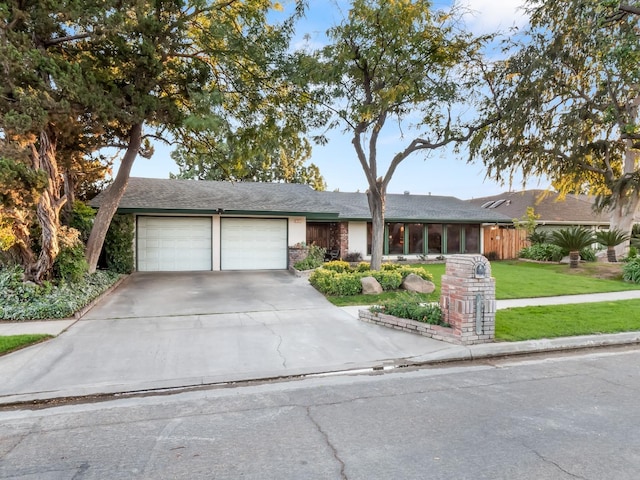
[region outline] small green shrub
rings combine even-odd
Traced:
[[[379,282],[383,290],[387,291],[391,290],[395,290],[399,288],[402,282],[403,278],[401,274],[397,271],[383,270],[378,271],[371,271],[370,274],[372,276]]]
[[[562,248],[556,245],[545,243],[547,244],[538,244],[522,249],[519,253],[519,257],[521,258],[539,261],[553,261],[557,262],[563,259],[563,253]]]
[[[498,252],[495,251],[485,252],[485,257],[490,261],[495,261],[499,260],[499,256]]]
[[[594,249],[590,247],[587,247],[581,250],[580,251],[580,257],[583,261],[590,262],[594,262],[597,260],[596,253]]]
[[[544,244],[549,242],[549,232],[543,230],[541,231],[536,230],[530,234],[527,238],[533,245],[540,244]]]
[[[339,273],[348,272],[352,271],[350,264],[348,262],[340,260],[336,260],[325,263],[323,266],[324,269],[331,270]]]
[[[348,262],[360,262],[362,259],[362,254],[359,252],[348,252],[345,256],[344,260]]]
[[[410,319],[426,323],[438,325],[446,325],[443,320],[443,314],[439,304],[424,304],[418,295],[407,293],[397,296],[393,299],[382,302],[381,307],[372,307],[372,311],[382,311],[387,314],[402,318]]]
[[[73,208],[69,224],[69,226],[79,231],[80,233],[80,237],[85,244],[89,237],[93,224],[96,212],[93,208],[80,201],[73,202]]]
[[[122,215],[114,215],[105,238],[103,251],[104,255],[104,264],[108,270],[118,273],[126,274],[131,273],[134,269],[133,238],[134,240],[134,221],[133,216],[129,214]]]
[[[360,280],[361,274],[349,272],[338,272],[323,267],[316,270],[312,273],[309,279],[310,283],[318,290],[325,295],[341,296],[356,295],[362,291],[362,286]]]
[[[637,284],[640,284],[640,257],[634,257],[625,263],[622,268],[623,274],[623,278],[625,281]]]
[[[85,252],[84,245],[80,244],[71,247],[62,248],[54,263],[54,275],[58,278],[71,283],[79,282],[88,270],[88,265],[85,256]]]
[[[429,281],[433,281],[433,275],[429,272],[422,268],[417,267],[403,266],[405,265],[399,267],[396,271],[400,273],[403,279],[407,277],[410,274],[414,274],[420,277],[425,280]]]
[[[360,262],[355,268],[356,271],[359,272],[368,272],[370,269],[370,263],[368,262]]]
[[[326,249],[315,245],[310,245],[308,249],[307,255],[305,259],[295,263],[294,266],[297,270],[308,270],[320,267],[323,263]]]

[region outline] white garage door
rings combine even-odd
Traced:
[[[211,218],[201,217],[138,217],[137,224],[137,263],[139,271],[185,271],[212,270],[212,229]]]
[[[273,269],[286,269],[288,256],[287,251],[287,219],[256,219],[234,218],[221,218],[221,270],[250,270]]]

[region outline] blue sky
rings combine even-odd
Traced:
[[[465,151],[456,154],[449,150],[432,152],[427,156],[417,153],[403,161],[395,173],[389,185],[388,193],[400,193],[407,191],[416,194],[449,195],[464,199],[493,195],[508,190],[508,185],[501,186],[492,180],[485,178],[485,172],[481,163],[467,164]],[[350,135],[337,129],[329,133],[329,143],[325,146],[314,146],[311,162],[317,165],[325,179],[328,190],[338,190],[348,192],[367,190],[367,182],[350,141]],[[523,0],[467,0],[461,3],[472,12],[466,19],[467,26],[475,33],[486,33],[498,30],[507,31],[512,25],[523,26],[527,21],[520,6]],[[331,25],[340,21],[342,13],[334,0],[310,0],[306,18],[298,24],[296,37],[301,44],[306,34],[312,46],[317,47],[325,43],[324,33]],[[155,155],[151,159],[137,158],[130,175],[144,177],[167,178],[170,172],[177,173],[177,167],[169,156],[170,150],[162,146],[157,146]],[[399,139],[399,132],[387,131],[379,146],[380,169],[385,166],[383,158],[390,158],[412,139]],[[526,188],[548,188],[548,181],[531,180],[527,183]],[[522,182],[520,178],[515,178],[511,190],[522,190]],[[436,0],[436,6],[442,6],[446,4]]]

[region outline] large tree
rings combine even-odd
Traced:
[[[547,175],[561,193],[577,192],[597,195],[601,207],[608,209],[612,227],[629,234],[640,203],[640,127],[638,113],[640,102],[640,79],[639,16],[617,15],[618,3],[598,0],[566,0],[558,2],[533,0],[528,3],[530,27],[509,44],[510,55],[496,74],[494,97],[485,107],[489,115],[500,117],[500,121],[489,126],[474,139],[472,154],[482,156],[492,177],[504,179],[517,169],[526,175]]]
[[[327,88],[329,109],[335,114],[335,124],[341,126],[351,136],[356,155],[368,182],[367,194],[372,218],[373,229],[371,267],[379,270],[383,256],[385,200],[389,183],[399,164],[417,151],[427,152],[466,141],[478,127],[467,114],[472,109],[483,70],[479,51],[487,39],[460,30],[460,11],[434,11],[430,1],[354,0],[347,16],[341,24],[328,30],[330,45],[318,52],[317,80]],[[378,159],[378,143],[385,127],[400,135],[401,148],[392,158]]]
[[[204,2],[193,0],[189,2],[158,1],[148,4],[133,1],[120,6],[117,12],[109,12],[105,21],[112,25],[114,33],[82,49],[101,81],[100,90],[105,102],[115,102],[118,111],[108,111],[105,117],[116,145],[121,144],[125,152],[115,179],[104,197],[87,244],[87,259],[91,270],[95,269],[108,226],[127,185],[130,171],[136,157],[142,150],[146,131],[151,130],[155,138],[190,142],[191,133],[216,129],[228,116],[245,128],[274,129],[296,137],[305,127],[305,116],[299,116],[295,110],[284,108],[291,96],[283,80],[288,72],[281,69],[293,30],[292,19],[276,26],[269,23],[267,17],[273,5],[270,0],[220,0]],[[270,149],[271,145],[264,143],[263,148]],[[89,99],[96,92],[90,90]]]
[[[39,255],[27,254],[23,251],[18,255],[24,265],[27,277],[38,282],[48,275],[59,250],[58,235],[60,210],[66,201],[61,186],[58,164],[56,158],[59,140],[64,130],[64,119],[74,115],[73,106],[63,99],[63,85],[72,81],[67,75],[69,60],[64,56],[62,45],[82,36],[69,33],[66,20],[75,18],[83,8],[79,4],[61,2],[53,13],[43,2],[11,0],[0,7],[0,63],[4,77],[0,87],[0,153],[10,159],[22,173],[21,178],[32,177],[42,171],[46,178],[38,196],[27,195],[37,202],[35,209],[41,232]],[[23,249],[31,249],[31,242],[25,237],[16,245]],[[33,175],[23,171],[24,165],[33,170]]]
[[[186,179],[299,183],[309,184],[316,190],[324,190],[326,185],[318,167],[314,163],[307,164],[311,151],[311,146],[307,139],[297,134],[291,135],[278,128],[265,129],[252,126],[241,129],[234,129],[229,121],[222,121],[217,124],[215,129],[193,130],[189,133],[181,132],[181,143],[171,155],[179,168],[179,173],[170,177]],[[312,103],[307,99],[306,103],[311,108]],[[299,99],[304,97],[296,96],[289,99]]]
[[[29,152],[32,169],[45,171],[49,180],[39,200],[38,217],[43,227],[43,243],[46,259],[37,268],[40,277],[49,269],[57,253],[55,242],[60,210],[65,201],[61,171],[77,158],[78,151],[65,151],[64,162],[57,162],[58,139],[65,138],[69,126],[79,124],[78,130],[89,135],[92,148],[113,147],[123,152],[119,169],[97,215],[87,245],[87,255],[90,271],[95,270],[106,232],[127,184],[132,165],[139,155],[151,156],[150,137],[176,139],[199,121],[212,126],[228,112],[241,112],[233,118],[240,124],[260,125],[258,112],[269,111],[271,124],[294,136],[306,118],[284,108],[275,108],[273,99],[287,98],[287,92],[280,82],[286,72],[277,69],[286,52],[293,25],[289,21],[277,26],[268,24],[267,17],[273,5],[270,0],[153,1],[119,0],[47,3],[15,0],[0,8],[0,65],[8,79],[0,96],[1,132],[5,140],[21,146]]]

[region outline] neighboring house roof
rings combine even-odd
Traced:
[[[193,180],[159,179],[132,177],[119,206],[120,212],[191,213],[214,213],[221,209],[228,214],[281,214],[306,216],[311,219],[366,220],[371,218],[366,193],[318,192],[307,185],[279,183],[200,181]],[[420,220],[460,222],[503,222],[512,220],[495,210],[482,209],[454,197],[401,194],[388,194],[386,202],[386,221],[403,221]],[[102,193],[89,203],[96,208],[101,204]]]
[[[527,207],[533,207],[535,214],[540,216],[536,223],[542,225],[548,224],[577,225],[609,225],[609,219],[603,214],[594,212],[593,208],[594,202],[592,198],[584,195],[566,195],[563,200],[558,193],[541,190],[528,190],[519,192],[506,192],[498,195],[471,199],[467,202],[487,210],[493,210],[499,212],[512,219],[519,219],[527,215]]]

